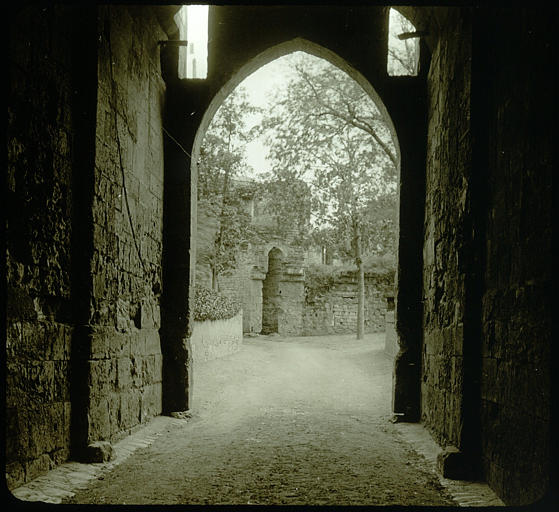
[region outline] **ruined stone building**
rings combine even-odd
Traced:
[[[235,264],[219,275],[219,292],[241,304],[243,319],[243,333],[248,334],[278,334],[288,336],[299,336],[355,333],[357,317],[357,278],[354,271],[337,272],[337,266],[328,266],[332,275],[327,286],[320,290],[314,289],[309,282],[310,266],[325,261],[323,248],[311,245],[308,241],[308,222],[300,226],[278,226],[278,218],[270,213],[270,193],[256,189],[244,196],[242,203],[251,220],[252,239],[239,244]],[[386,296],[393,296],[393,273],[382,275],[368,272],[365,277],[365,332],[379,332],[385,330]],[[197,214],[197,254],[215,251],[214,245],[219,225],[217,215],[198,203]],[[196,260],[196,283],[207,288],[212,288],[212,278],[210,266],[203,257]]]
[[[393,409],[401,421],[422,422],[441,445],[456,448],[441,467],[449,477],[484,479],[507,504],[532,502],[547,492],[551,468],[551,275],[553,128],[557,90],[554,15],[538,8],[398,7],[415,27],[420,49],[419,72],[414,76],[392,76],[387,73],[387,7],[374,5],[304,6],[211,6],[209,13],[208,75],[203,79],[178,78],[180,32],[174,18],[180,6],[14,3],[8,12],[9,52],[6,200],[6,346],[5,371],[6,471],[9,487],[30,480],[65,460],[86,458],[88,445],[100,440],[115,442],[155,415],[188,409],[192,390],[189,349],[191,290],[194,283],[197,156],[204,131],[225,96],[246,76],[273,59],[299,49],[323,58],[351,74],[371,95],[392,124],[399,148],[399,239],[395,322],[399,346],[394,368]]]
[[[276,216],[271,214],[269,205],[270,193],[256,187],[243,196],[242,207],[249,216],[251,236],[238,247],[234,265],[219,275],[219,292],[239,302],[243,310],[243,332],[248,333],[276,333],[284,335],[301,335],[303,328],[304,271],[306,251],[298,244],[298,237],[307,230],[307,226],[293,226],[278,228]],[[197,240],[198,248],[208,252],[215,251],[214,244],[219,226],[217,215],[198,206]],[[211,288],[211,268],[198,258],[196,264],[196,283]],[[249,182],[234,180],[232,186],[234,194],[236,188]]]

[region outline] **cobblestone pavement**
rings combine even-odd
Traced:
[[[391,360],[383,353],[384,334],[366,336],[361,342],[350,336],[330,336],[295,338],[264,336],[245,339],[242,349],[235,354],[199,365],[194,372],[193,416],[187,420],[159,417],[133,435],[116,444],[116,459],[106,464],[65,464],[45,476],[15,490],[14,495],[23,500],[86,504],[198,504],[368,505],[461,505],[482,506],[502,504],[484,484],[450,483],[435,474],[436,446],[422,427],[391,423]]]

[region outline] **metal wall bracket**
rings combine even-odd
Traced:
[[[158,45],[161,46],[168,46],[179,47],[184,46],[184,47],[188,46],[188,41],[184,40],[160,40],[162,41],[158,41]]]

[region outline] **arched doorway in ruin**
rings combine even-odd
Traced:
[[[262,334],[279,333],[280,328],[279,323],[280,319],[281,301],[281,284],[283,269],[283,253],[280,248],[274,247],[268,252],[268,270],[262,286]]]

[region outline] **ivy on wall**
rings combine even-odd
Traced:
[[[356,271],[353,265],[337,266],[318,264],[311,264],[305,270],[305,300],[306,304],[312,304],[321,301],[330,291],[334,286],[342,281],[348,280],[352,281],[356,279]],[[365,275],[366,279],[373,279],[383,289],[389,289],[393,287],[395,272],[393,268],[370,264],[365,267]]]
[[[238,314],[241,309],[240,303],[206,287],[196,286],[195,290],[194,305],[194,321],[217,320],[223,320],[231,318]]]

